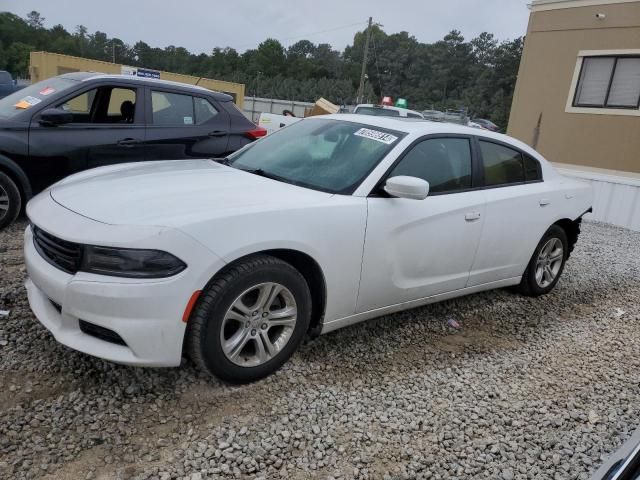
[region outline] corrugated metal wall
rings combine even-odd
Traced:
[[[590,181],[594,189],[594,198],[593,213],[585,217],[638,231],[640,231],[640,178],[611,175],[594,172],[560,168],[559,170],[562,174]]]

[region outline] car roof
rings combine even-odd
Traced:
[[[541,155],[523,142],[512,137],[499,133],[453,123],[431,121],[417,118],[391,117],[354,114],[333,114],[311,117],[308,119],[332,119],[362,124],[401,132],[417,137],[434,134],[452,134],[467,135],[496,140],[502,142],[513,145],[513,146],[533,155],[540,159]]]
[[[220,101],[229,101],[233,100],[232,96],[224,93],[211,90],[201,86],[167,80],[141,77],[131,75],[115,74],[107,74],[95,72],[74,72],[60,75],[60,77],[83,82],[97,80],[113,80],[124,81],[128,83],[150,86],[155,87],[163,86],[180,89],[194,93],[213,95]]]

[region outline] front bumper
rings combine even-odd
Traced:
[[[24,255],[28,278],[26,284],[30,306],[36,317],[53,335],[58,342],[76,350],[117,363],[141,366],[177,366],[181,363],[183,342],[186,326],[182,319],[185,308],[194,291],[202,289],[214,272],[225,264],[207,249],[179,231],[169,232],[164,229],[158,244],[152,237],[145,240],[149,248],[161,248],[167,240],[174,247],[172,251],[187,263],[188,268],[173,277],[157,280],[118,278],[81,272],[69,274],[48,263],[35,248],[31,226],[25,230]],[[78,216],[71,211],[62,212],[63,207],[51,203],[51,208],[57,211],[55,226],[43,218],[35,218],[30,214],[30,219],[40,227],[62,237],[59,227],[60,215],[75,215],[74,221],[86,222],[84,235],[89,231],[97,238],[104,238],[98,231],[109,228],[118,229],[121,237],[126,235],[122,228],[103,224]],[[125,346],[85,332],[80,327],[81,320],[114,332],[124,341]],[[89,240],[83,243],[101,243]],[[79,230],[72,229],[75,236]]]

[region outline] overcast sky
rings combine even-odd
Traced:
[[[341,50],[352,41],[355,32],[365,27],[369,15],[382,25],[387,34],[406,30],[421,42],[432,42],[440,39],[450,30],[458,28],[468,40],[484,31],[494,33],[498,39],[511,39],[525,34],[528,18],[527,0],[258,0],[216,1],[212,0],[107,0],[0,0],[0,11],[10,11],[23,17],[33,9],[44,15],[47,28],[60,23],[69,31],[74,31],[76,25],[84,24],[91,33],[97,29],[131,44],[141,39],[153,46],[165,47],[169,45],[182,46],[195,53],[210,52],[212,48],[230,46],[240,51],[255,47],[266,38],[276,38],[287,46],[301,39],[308,39],[316,43],[329,43],[335,48]]]

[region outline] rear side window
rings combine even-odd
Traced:
[[[195,121],[193,97],[189,95],[178,94],[158,91],[152,91],[152,99],[153,125],[193,125]]]
[[[205,123],[212,119],[218,115],[218,111],[208,100],[204,98],[194,97],[195,119],[198,125]]]
[[[434,138],[425,140],[413,146],[410,150],[392,170],[389,177],[400,176],[411,176],[420,178],[429,182],[431,193],[448,193],[471,188],[471,153],[469,140],[465,138]]]
[[[528,155],[524,154],[523,156],[524,160],[525,180],[528,182],[542,181],[542,175],[540,163],[536,160]]]
[[[525,182],[525,174],[522,155],[519,151],[497,144],[480,140],[480,145],[483,161],[485,186],[499,186]]]
[[[417,118],[422,119],[423,117],[421,115],[409,112],[407,114],[408,119],[409,118]]]

